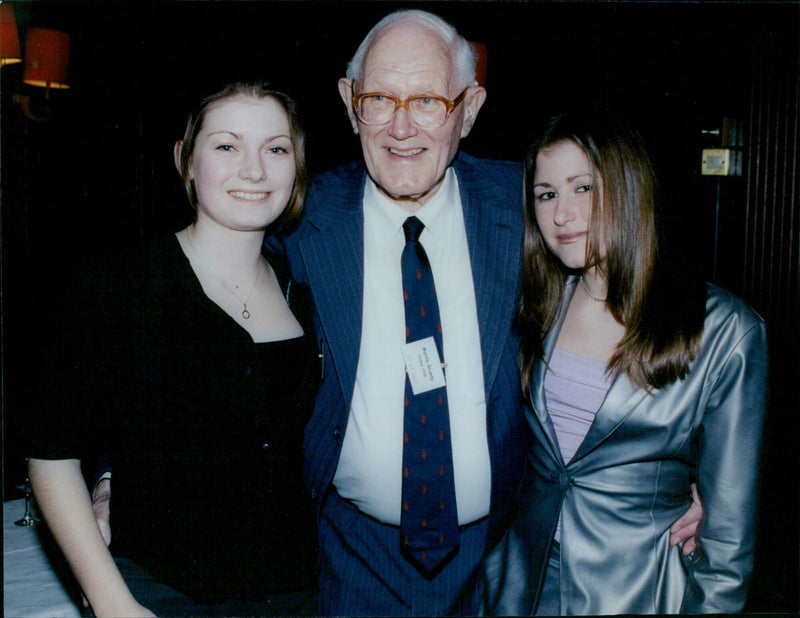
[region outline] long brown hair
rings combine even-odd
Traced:
[[[608,281],[607,305],[612,314],[627,330],[609,362],[608,369],[612,374],[625,373],[637,385],[648,390],[663,387],[686,376],[690,363],[696,355],[702,333],[705,311],[705,294],[702,281],[687,279],[688,271],[677,268],[664,254],[666,247],[660,233],[656,203],[656,178],[641,136],[609,114],[565,114],[554,117],[530,148],[525,161],[524,192],[524,249],[522,297],[517,317],[517,326],[521,339],[520,356],[522,387],[527,396],[535,362],[542,356],[544,338],[555,320],[568,273],[560,261],[546,246],[535,217],[533,188],[537,156],[541,150],[564,141],[572,142],[584,151],[593,169],[593,176],[602,178],[602,183],[595,182],[585,263],[600,268]],[[602,184],[602,196],[598,194],[598,184]],[[601,238],[605,248],[601,256]]]

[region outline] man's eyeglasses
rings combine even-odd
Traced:
[[[351,85],[353,94],[352,99],[353,108],[359,121],[366,125],[382,125],[390,123],[396,110],[402,107],[406,109],[413,122],[421,128],[437,128],[443,126],[454,109],[459,105],[466,95],[467,87],[452,101],[438,95],[426,94],[415,95],[404,100],[399,99],[391,94],[383,92],[369,92],[355,95],[355,81]]]

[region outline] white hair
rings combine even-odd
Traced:
[[[474,85],[476,73],[476,62],[474,52],[466,39],[458,33],[454,27],[437,15],[421,10],[398,10],[388,15],[378,22],[369,32],[359,46],[347,67],[346,76],[352,81],[362,77],[363,64],[367,54],[376,39],[382,32],[400,22],[404,22],[416,25],[429,31],[440,38],[449,52],[455,66],[456,78],[462,89]]]

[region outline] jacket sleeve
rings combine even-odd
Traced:
[[[682,607],[682,613],[725,613],[741,611],[746,601],[748,580],[752,571],[755,540],[760,452],[766,401],[767,351],[765,326],[758,316],[749,326],[711,342],[720,358],[718,372],[711,376],[710,391],[703,416],[698,443],[697,483],[706,515],[698,536],[700,548],[689,564],[690,577]]]

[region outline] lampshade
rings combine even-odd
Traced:
[[[30,85],[58,89],[65,89],[70,87],[67,83],[68,69],[69,35],[57,30],[46,28],[31,28],[27,35],[25,51],[25,63],[23,75],[23,82]]]
[[[18,63],[22,61],[18,32],[14,12],[13,5],[3,2],[0,6],[0,66],[14,63]]]
[[[469,44],[472,49],[476,59],[476,80],[479,86],[485,86],[487,70],[488,49],[486,44],[470,41]]]

